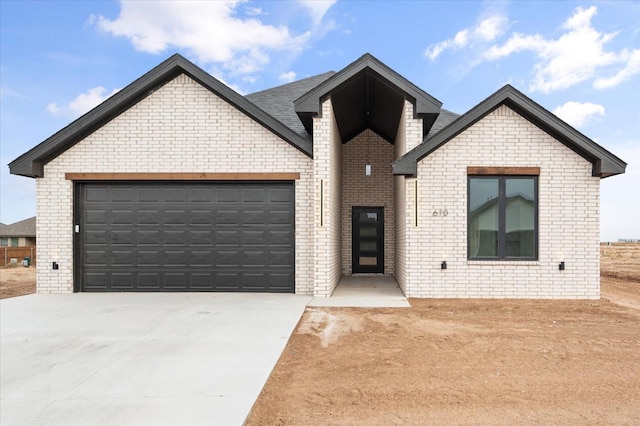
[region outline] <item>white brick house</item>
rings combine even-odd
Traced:
[[[176,54],[91,111],[12,162],[10,173],[37,178],[38,291],[61,293],[77,291],[269,291],[330,296],[342,277],[355,274],[393,275],[407,297],[599,298],[599,179],[625,172],[625,163],[510,86],[504,87],[461,116],[442,109],[440,102],[368,54],[336,73],[328,73],[243,97]]]

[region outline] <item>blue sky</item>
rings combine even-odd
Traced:
[[[627,174],[601,180],[601,240],[606,241],[640,237],[640,2],[523,2],[460,2],[250,1],[238,2],[16,1],[1,0],[0,9],[0,222],[9,223],[35,215],[35,180],[9,175],[6,165],[177,51],[239,92],[245,94],[332,70],[339,70],[368,51],[440,101],[446,109],[462,114],[508,82],[627,162]]]

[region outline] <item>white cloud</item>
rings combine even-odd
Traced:
[[[296,73],[293,71],[288,71],[290,72],[283,73],[278,76],[279,80],[286,83],[292,82],[294,81],[296,77]]]
[[[51,103],[47,105],[47,111],[53,115],[59,117],[66,117],[75,118],[87,112],[101,103],[111,96],[118,92],[121,89],[115,89],[109,93],[108,93],[106,88],[99,86],[80,94],[66,105],[61,106],[56,103]]]
[[[110,34],[127,38],[137,50],[156,54],[172,48],[183,49],[194,55],[199,62],[207,64],[218,63],[233,74],[248,74],[258,71],[270,62],[270,53],[274,51],[284,51],[288,53],[300,51],[310,39],[309,31],[294,36],[285,25],[275,26],[265,24],[255,17],[243,18],[237,16],[237,11],[240,1],[214,1],[210,2],[190,1],[171,1],[153,2],[122,0],[120,14],[116,19],[111,20],[103,16],[92,18],[97,28]],[[307,6],[314,20],[323,16],[332,3],[321,1],[319,5]]]
[[[597,13],[597,8],[593,6],[587,8],[577,7],[562,25],[558,38],[546,37],[540,34],[525,34],[514,32],[505,40],[488,47],[480,53],[479,58],[466,61],[474,66],[487,61],[497,61],[521,52],[533,52],[535,59],[533,70],[533,78],[529,85],[530,90],[547,93],[568,88],[583,82],[592,82],[594,88],[601,89],[615,86],[640,73],[640,49],[615,51],[607,50],[607,44],[618,34],[599,31],[591,24]],[[469,48],[499,39],[505,32],[507,21],[502,15],[495,15],[480,22],[476,27],[459,31],[454,38],[445,40],[430,47],[424,54],[434,61],[444,50]]]
[[[606,44],[614,38],[617,34],[600,32],[593,27],[591,22],[598,9],[593,6],[587,9],[579,7],[574,10],[573,15],[566,20],[562,26],[565,31],[556,39],[546,38],[539,34],[528,35],[515,33],[503,44],[493,46],[484,53],[483,59],[490,61],[498,60],[518,52],[531,51],[535,53],[537,60],[534,66],[534,78],[530,85],[531,90],[547,93],[568,88],[579,83],[595,79],[593,86],[597,89],[607,88],[621,83],[640,71],[640,50],[634,50],[630,52],[626,49],[618,53],[606,50]],[[622,64],[622,68],[609,78],[597,77],[602,73]]]
[[[538,34],[533,35],[513,34],[508,41],[501,45],[494,46],[485,52],[485,60],[496,60],[518,52],[529,50],[534,52],[538,60],[534,67],[534,79],[530,86],[530,90],[548,93],[567,88],[584,81],[593,78],[598,69],[612,64],[619,60],[616,53],[605,50],[605,45],[615,37],[615,33],[601,33],[592,27],[591,21],[597,12],[597,8],[593,6],[587,9],[577,7],[572,16],[566,20],[562,27],[566,31],[556,39],[547,39]]]
[[[311,16],[314,27],[321,23],[324,17],[327,12],[336,2],[336,0],[299,0],[299,3],[305,7],[309,12]]]
[[[618,85],[632,77],[634,75],[640,73],[640,49],[629,51],[625,49],[620,53],[619,58],[627,64],[613,76],[605,78],[599,78],[595,80],[594,85],[595,89],[604,89]]]
[[[575,127],[580,127],[588,121],[596,116],[605,116],[605,108],[601,105],[587,102],[585,103],[570,101],[564,104],[559,106],[553,110],[553,113],[566,122]]]
[[[268,14],[264,12],[261,7],[253,7],[247,6],[246,8],[245,6],[245,11],[248,15],[255,16],[267,15]]]
[[[488,42],[492,41],[502,34],[506,29],[508,23],[506,17],[500,14],[496,14],[488,17],[480,21],[475,27],[457,32],[453,38],[442,41],[431,46],[425,51],[425,55],[432,61],[445,51],[459,49],[481,42]]]

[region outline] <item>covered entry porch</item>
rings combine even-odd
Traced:
[[[404,176],[393,176],[392,163],[420,144],[440,112],[440,102],[418,88],[370,56],[366,55],[294,102],[296,111],[305,127],[313,135],[313,174],[317,189],[314,193],[315,219],[313,265],[314,296],[319,297],[338,297],[349,289],[364,291],[375,290],[381,281],[358,288],[359,281],[350,278],[362,273],[377,274],[376,278],[391,280],[402,294],[405,290],[406,275],[405,230],[409,215],[407,204],[407,192],[412,190]]]
[[[396,280],[393,276],[384,276],[380,275],[374,276],[353,275],[342,277],[331,297],[316,297],[310,302],[308,306],[322,307],[373,307],[377,308],[382,307],[410,307],[410,304],[402,292]]]

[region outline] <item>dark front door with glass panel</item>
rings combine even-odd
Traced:
[[[353,221],[353,226],[352,273],[384,273],[384,229],[383,208],[379,207],[353,207],[352,213]]]

